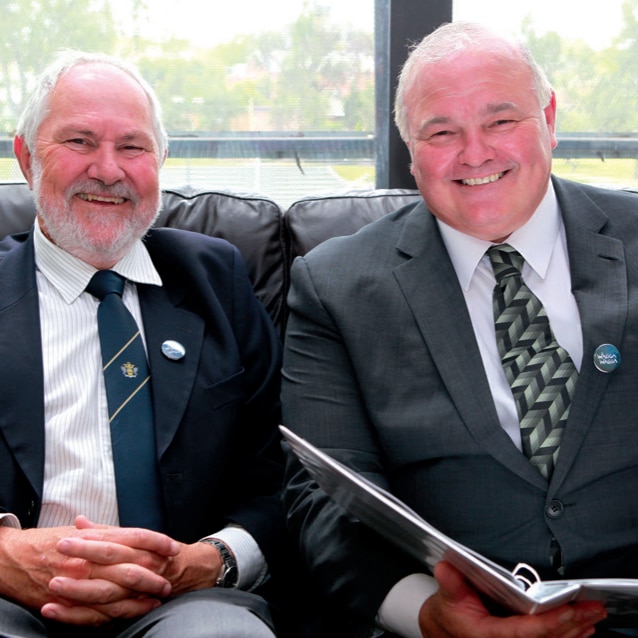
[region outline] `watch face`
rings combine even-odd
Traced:
[[[228,566],[225,570],[219,582],[219,586],[226,588],[231,588],[235,586],[237,581],[238,574],[236,566]]]
[[[238,572],[236,563],[234,558],[227,546],[223,542],[216,539],[212,539],[206,542],[208,542],[216,547],[220,553],[223,565],[221,573],[216,582],[216,586],[226,588],[231,588],[236,585],[238,577]]]

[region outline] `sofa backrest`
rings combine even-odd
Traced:
[[[419,200],[420,196],[418,190],[400,189],[372,189],[347,191],[340,193],[306,197],[299,199],[290,206],[284,216],[284,229],[289,265],[296,256],[301,256],[329,237],[350,235],[369,223],[396,209]]]
[[[286,318],[285,300],[289,284],[289,269],[292,261],[329,237],[352,234],[365,225],[391,211],[419,199],[418,191],[406,190],[359,190],[303,198],[295,202],[284,212],[276,202],[266,196],[217,190],[197,189],[190,186],[163,190],[163,206],[155,225],[189,230],[223,238],[236,245],[243,257],[256,294],[270,315],[282,336]],[[33,222],[35,215],[33,196],[25,183],[0,183],[0,237],[28,230]]]
[[[163,191],[163,207],[155,225],[190,230],[225,239],[236,246],[242,255],[256,294],[279,330],[283,330],[285,299],[288,283],[288,271],[283,256],[286,252],[283,241],[282,212],[278,204],[265,196],[232,193],[224,191],[202,190],[187,186]]]
[[[236,245],[245,260],[247,269],[257,295],[279,329],[283,329],[284,311],[284,297],[287,286],[288,271],[285,267],[281,209],[274,201],[265,196],[233,193],[223,191],[196,189],[189,186],[162,191],[163,205],[155,226],[185,229],[223,238]],[[31,192],[25,183],[2,183],[0,187],[0,238],[29,229],[35,217],[35,208]]]

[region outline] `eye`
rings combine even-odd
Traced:
[[[86,139],[82,138],[72,138],[71,139],[67,139],[64,143],[70,146],[86,146],[88,145],[88,141]]]
[[[442,144],[452,141],[456,133],[452,130],[448,129],[440,129],[438,130],[434,130],[430,132],[426,135],[426,141],[432,144]]]
[[[132,144],[127,144],[120,147],[121,152],[127,156],[132,157],[138,156],[146,152],[146,148],[138,145]]]
[[[499,128],[499,129],[511,127],[516,124],[517,120],[513,119],[508,119],[502,118],[504,119],[499,119],[494,121],[491,125],[492,128]]]

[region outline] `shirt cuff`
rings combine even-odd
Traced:
[[[268,571],[265,558],[254,538],[241,526],[231,525],[207,537],[218,539],[224,542],[233,554],[237,563],[238,577],[236,588],[246,591],[251,591],[260,585],[266,578]]]
[[[18,518],[14,514],[8,513],[0,513],[0,526],[11,527],[17,529],[22,529]]]
[[[424,602],[431,596],[438,591],[438,583],[433,577],[426,574],[416,573],[408,576],[399,581],[389,592],[380,607],[377,616],[377,624],[384,629],[404,638],[422,638],[418,620],[420,610]]]

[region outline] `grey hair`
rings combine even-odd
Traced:
[[[538,64],[527,47],[521,42],[497,34],[493,29],[481,24],[461,21],[442,25],[411,48],[408,58],[401,70],[395,96],[394,113],[395,123],[403,140],[408,141],[409,134],[405,99],[425,66],[450,58],[463,52],[477,52],[492,49],[494,42],[500,39],[502,43],[511,46],[512,50],[520,52],[523,63],[527,65],[532,77],[531,89],[536,95],[540,106],[544,109],[549,103],[553,89],[544,71]]]
[[[59,80],[70,70],[76,66],[87,64],[106,64],[111,65],[123,71],[139,84],[149,101],[151,107],[152,125],[158,148],[160,162],[165,157],[168,147],[168,137],[162,121],[162,109],[159,101],[153,89],[141,75],[135,66],[122,59],[104,53],[88,52],[66,49],[58,52],[51,64],[43,71],[39,77],[35,88],[28,98],[16,129],[16,135],[23,138],[29,151],[34,152],[36,139],[39,128],[49,112],[50,98]]]

